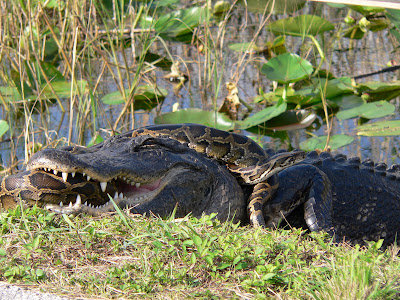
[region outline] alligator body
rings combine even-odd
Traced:
[[[376,241],[384,238],[384,247],[398,240],[397,235],[400,231],[400,165],[393,165],[389,168],[383,163],[375,163],[369,159],[362,162],[358,157],[347,159],[345,155],[339,154],[334,156],[330,153],[324,152],[320,154],[314,151],[309,153],[301,164],[288,168],[279,173],[279,179],[280,185],[273,199],[264,206],[264,215],[267,226],[271,226],[280,221],[279,211],[284,211],[288,223],[296,227],[304,227],[307,218],[303,203],[308,200],[307,204],[314,206],[320,202],[324,205],[309,210],[316,214],[316,219],[323,222],[322,226],[326,228],[332,225],[330,232],[335,233],[337,240],[346,240],[350,242],[362,244],[366,241]]]
[[[395,165],[388,169],[385,164],[375,164],[369,160],[362,162],[357,158],[347,159],[344,155],[310,152],[305,157],[303,152],[281,152],[265,151],[246,137],[198,125],[166,125],[141,129],[109,139],[103,143],[89,148],[75,146],[58,149],[46,149],[33,156],[27,165],[27,171],[6,178],[1,182],[0,201],[3,207],[14,207],[20,198],[24,203],[35,203],[51,210],[62,213],[74,213],[85,212],[93,214],[114,210],[114,205],[108,198],[113,197],[115,204],[121,207],[130,207],[132,211],[139,213],[152,213],[162,216],[169,216],[176,207],[176,216],[183,216],[190,212],[195,216],[203,214],[218,213],[218,219],[246,222],[248,212],[251,224],[275,227],[284,219],[291,225],[305,227],[313,231],[325,230],[336,236],[337,240],[345,239],[354,243],[362,243],[366,240],[385,239],[385,245],[393,243],[400,229],[400,166]]]

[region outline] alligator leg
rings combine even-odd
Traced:
[[[288,216],[294,210],[301,205],[303,205],[304,215],[304,219],[310,231],[317,231],[324,230],[332,234],[332,194],[330,181],[326,174],[314,166],[310,165],[297,165],[288,168],[282,171],[278,174],[280,185],[274,197],[269,200],[265,201],[263,212],[267,227],[274,227],[278,225],[282,218]]]
[[[258,226],[264,227],[266,226],[263,214],[263,210],[264,204],[270,200],[273,196],[279,185],[278,179],[278,175],[273,175],[264,182],[259,183],[255,185],[252,193],[248,201],[248,213],[251,225],[255,227],[260,227]]]

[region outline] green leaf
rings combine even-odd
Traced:
[[[356,128],[357,132],[357,135],[368,136],[393,136],[400,135],[400,120],[394,120],[392,121],[384,121],[366,124],[359,126]]]
[[[377,102],[366,103],[356,107],[349,109],[340,111],[335,115],[339,120],[343,120],[352,118],[357,117],[361,117],[369,119],[378,118],[386,116],[394,113],[395,109],[394,105],[384,100]]]
[[[191,8],[182,10],[178,10],[174,12],[166,14],[159,18],[156,23],[154,28],[157,33],[170,37],[177,37],[177,36],[192,32],[194,28],[203,23],[206,19],[206,13],[205,8],[197,7],[193,7]]]
[[[265,74],[267,78],[271,80],[276,81],[282,84],[287,84],[292,82],[296,82],[306,78],[313,72],[313,66],[308,61],[301,58],[297,55],[292,53],[285,53],[271,59],[262,67],[261,72]]]
[[[4,135],[9,129],[9,125],[8,125],[7,121],[3,120],[0,120],[0,137]]]
[[[212,111],[205,111],[200,109],[192,108],[184,109],[169,113],[163,114],[158,116],[154,119],[155,124],[168,124],[191,123],[196,123],[216,128],[223,130],[231,130],[235,128],[234,123],[229,117],[224,114]]]
[[[301,149],[305,151],[312,151],[316,149],[324,149],[326,144],[327,138],[327,136],[321,136],[319,137],[314,137],[306,140],[300,143],[300,149]],[[349,144],[353,142],[354,138],[350,136],[339,134],[341,135],[334,135],[330,137],[329,146],[332,150],[337,149],[341,147]]]
[[[91,139],[87,145],[87,147],[90,147],[99,143],[103,142],[104,140],[102,136],[100,134],[96,133]]]
[[[153,85],[149,84],[150,85],[145,85],[137,87],[135,91],[134,97],[135,101],[135,110],[143,109],[144,110],[150,110],[159,104],[165,98],[168,93],[166,89],[162,88],[158,88]],[[121,104],[126,102],[122,94],[118,91],[110,93],[102,97],[101,101],[106,104],[111,105],[116,105]],[[124,94],[129,95],[130,90],[126,89]]]
[[[385,11],[385,8],[374,6],[350,5],[349,7],[353,10],[354,10],[360,13],[365,16],[374,15],[372,14],[380,13]]]
[[[279,115],[285,111],[287,107],[287,103],[281,98],[278,102],[278,103],[272,106],[265,108],[262,110],[249,117],[248,117],[242,121],[237,121],[236,124],[238,124],[240,129],[245,129],[258,125],[267,121]]]
[[[22,100],[22,98],[20,94],[18,89],[16,87],[6,86],[0,86],[0,97],[2,97],[3,98],[5,102],[11,102],[11,103]]]
[[[249,11],[257,13],[261,13],[270,12],[274,14],[290,14],[300,9],[305,5],[306,1],[304,0],[282,0],[278,1],[262,0],[239,0],[238,3],[246,7]]]
[[[361,105],[365,103],[365,101],[359,96],[352,94],[347,94],[345,95],[341,95],[329,99],[330,106],[338,106],[341,110],[345,110],[360,106]]]
[[[209,265],[213,265],[213,258],[209,255],[208,255],[204,257],[204,259]]]
[[[266,26],[275,34],[281,34],[297,36],[303,36],[303,37],[308,35],[315,36],[326,31],[334,30],[334,25],[330,22],[318,16],[314,15],[299,15],[301,16],[292,17],[284,19],[281,19],[270,24]]]
[[[49,84],[45,83],[42,86],[42,90],[41,94],[49,99],[53,99],[56,98],[56,94],[59,98],[69,98],[69,97],[77,95],[78,91],[82,96],[85,92],[85,90],[87,85],[87,81],[85,80],[80,80],[76,82],[76,85],[72,83],[65,80],[59,80],[57,81],[51,81]],[[52,90],[53,88],[54,92]]]
[[[247,51],[251,43],[250,42],[246,42],[244,43],[236,43],[230,44],[229,43],[228,48],[236,52],[242,52]],[[256,48],[256,47],[253,43],[253,46],[248,50],[255,50]]]
[[[390,20],[395,27],[396,28],[391,29],[390,32],[397,40],[399,43],[400,41],[400,10],[390,9],[386,9],[386,14],[385,12],[386,17]]]
[[[368,100],[369,101],[386,100],[390,100],[400,95],[400,82],[398,79],[397,81],[387,82],[370,82],[359,84],[357,86],[357,91],[362,93],[367,96]]]

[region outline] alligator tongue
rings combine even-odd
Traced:
[[[140,184],[139,188],[138,186],[128,184],[124,182],[119,182],[118,184],[118,188],[119,192],[121,192],[125,195],[129,197],[129,195],[134,194],[136,194],[147,193],[155,190],[160,187],[161,179],[160,179],[151,183],[145,184]]]

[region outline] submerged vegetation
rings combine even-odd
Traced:
[[[397,98],[400,94],[400,81],[396,79],[396,60],[400,39],[400,11],[375,7],[314,3],[298,0],[274,1],[186,1],[169,0],[136,2],[103,0],[87,1],[56,0],[12,1],[0,0],[0,132],[3,175],[13,172],[33,153],[45,147],[75,143],[90,146],[110,136],[147,124],[193,122],[228,130],[245,130],[263,142],[272,141],[276,147],[311,149],[336,149],[353,142],[356,136],[395,136],[400,134],[400,121],[392,119],[398,108]],[[102,218],[58,216],[35,208],[25,211],[17,210],[1,213],[0,262],[0,280],[37,285],[43,289],[74,296],[112,298],[157,297],[180,298],[239,298],[388,299],[400,296],[399,262],[396,247],[381,252],[378,241],[365,248],[334,245],[321,234],[308,234],[300,231],[264,230],[242,227],[230,223],[220,224],[208,217],[202,219],[164,220],[119,214]],[[350,119],[355,121],[339,132],[335,132],[334,126]],[[394,162],[399,144],[385,150]],[[366,53],[371,53],[366,68],[361,70]]]

